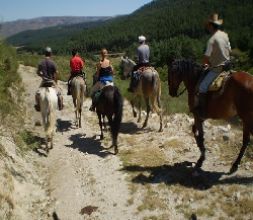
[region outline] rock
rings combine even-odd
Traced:
[[[224,142],[225,141],[229,141],[230,137],[230,135],[228,134],[224,134],[223,137]]]

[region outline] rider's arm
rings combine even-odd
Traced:
[[[96,67],[96,77],[99,77],[100,67],[101,69],[100,63],[98,63]]]
[[[37,75],[41,77],[43,76],[42,67],[40,63],[38,66],[37,73]]]

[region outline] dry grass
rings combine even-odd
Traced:
[[[149,185],[147,187],[146,185],[145,195],[144,195],[142,204],[138,207],[138,211],[140,212],[144,210],[154,211],[155,210],[165,210],[167,206],[166,207],[166,202],[160,196],[159,192],[155,190],[155,188]]]
[[[166,161],[165,155],[163,153],[159,148],[150,146],[152,147],[147,146],[143,147],[136,146],[130,150],[123,150],[120,155],[123,162],[125,166],[133,166],[135,165],[149,167],[154,167],[163,165]]]
[[[14,202],[11,196],[14,189],[13,182],[11,174],[8,170],[7,168],[1,168],[2,172],[0,176],[0,182],[2,187],[0,187],[0,218],[3,219],[10,219],[12,215],[14,207]]]

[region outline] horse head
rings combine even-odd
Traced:
[[[136,64],[135,62],[127,57],[121,57],[121,66],[123,70],[123,76],[124,78],[128,78],[130,75],[133,69]]]
[[[203,71],[203,70],[202,66],[189,59],[179,59],[172,61],[172,62],[168,69],[168,78],[169,94],[173,97],[178,96],[177,92],[180,86],[181,82],[184,82],[186,86],[187,84],[189,88],[195,88],[196,84],[199,80]]]
[[[179,68],[180,62],[177,60],[173,60],[168,69],[168,79],[169,93],[172,97],[176,97],[178,92],[179,87],[180,85],[183,80],[182,73],[178,70],[180,70]]]

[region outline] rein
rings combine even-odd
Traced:
[[[176,97],[178,97],[182,95],[187,89],[186,86],[179,94],[178,93]]]

